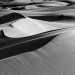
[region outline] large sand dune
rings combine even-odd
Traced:
[[[13,58],[8,59],[6,60],[0,61],[0,74],[3,75],[75,75],[75,43],[74,45],[75,39],[75,31],[73,30],[62,34],[58,36],[46,45],[43,47],[33,52],[31,52],[23,54],[16,56]]]
[[[22,54],[9,59],[4,60],[0,61],[0,75],[75,75],[75,31],[74,29],[72,30],[59,35],[46,45],[35,51],[27,53]],[[56,28],[56,27],[59,28],[64,28],[65,26],[65,24],[67,28],[68,27],[70,26],[71,28],[71,23],[70,23],[66,25],[65,23],[64,26],[61,22],[58,26],[58,23],[54,23],[57,25],[51,25]],[[33,20],[40,23],[41,24],[47,24],[47,26],[45,25],[43,25],[49,29],[52,26],[48,26],[52,23],[46,22],[43,21],[43,22],[37,20]],[[21,31],[19,31],[14,28],[13,30],[12,28],[12,31],[16,32],[15,34],[21,34],[22,37],[22,33],[19,32]],[[72,26],[74,26],[74,23],[72,23]],[[9,29],[10,32],[11,29]],[[61,23],[61,27],[60,25]],[[17,32],[18,31],[18,33]]]
[[[65,32],[65,33],[59,35],[46,45],[37,50],[32,52],[26,53],[16,56],[15,57],[0,61],[0,74],[3,75],[75,75],[75,31],[73,28],[73,30]],[[39,21],[35,20],[34,21],[42,23]]]

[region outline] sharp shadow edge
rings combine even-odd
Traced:
[[[11,57],[17,55],[24,53],[35,51],[39,48],[43,47],[45,45],[51,41],[57,36],[59,35],[52,35],[54,36],[46,37],[41,39],[35,40],[28,42],[16,45],[4,48],[1,50],[0,51],[0,60],[3,59]]]
[[[65,21],[71,20],[75,20],[75,17],[71,16],[58,15],[51,15],[53,16],[49,15],[51,16],[47,15],[48,16],[44,15],[46,16],[42,16],[30,17],[31,18],[41,20],[46,21],[50,21],[48,22],[53,21],[58,21],[67,20]]]
[[[14,21],[18,19],[25,18],[24,16],[18,13],[11,13],[0,17],[0,24],[8,23],[9,22]]]

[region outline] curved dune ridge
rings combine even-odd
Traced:
[[[14,38],[23,37],[34,35],[45,32],[50,30],[57,29],[56,27],[52,27],[52,26],[49,27],[45,25],[41,24],[40,23],[33,20],[29,18],[24,18],[22,19],[21,19],[17,21],[12,24],[13,27],[11,28],[3,29],[3,33],[4,31],[5,36]],[[48,28],[49,28],[49,29],[48,30]]]
[[[48,1],[50,2],[46,2],[42,4],[38,4],[40,5],[45,6],[56,6],[54,7],[66,6],[68,5],[68,3],[56,1]]]
[[[71,31],[61,34],[54,39],[46,45],[43,47],[33,52],[31,52],[19,55],[12,58],[6,60],[0,61],[0,74],[3,75],[75,75],[75,30],[71,30]]]
[[[14,0],[14,2],[19,3],[31,3],[31,0]]]
[[[15,38],[28,36],[28,34],[24,33],[20,30],[16,28],[11,27],[13,28],[8,28],[3,30],[3,31],[5,35],[5,36],[10,37],[11,37]]]
[[[61,21],[57,22],[59,21],[55,22],[48,22],[40,20],[29,18],[28,17],[20,19],[10,25],[12,25],[14,27],[10,27],[6,29],[3,29],[3,31],[5,35],[5,36],[14,38],[25,37],[34,35],[48,31],[58,29],[66,28],[70,27],[74,27],[74,25],[75,27],[74,22],[68,22],[70,21],[66,22],[67,21],[59,22]]]

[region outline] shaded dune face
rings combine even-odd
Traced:
[[[0,17],[0,24],[4,24],[10,22],[15,21],[22,18],[26,18],[22,15],[17,13],[11,13]]]
[[[12,58],[6,60],[0,61],[0,74],[2,75],[6,75],[4,74],[9,75],[75,75],[75,43],[74,45],[75,41],[75,31],[74,30],[61,34],[54,39],[53,40],[43,47],[35,51],[19,55]]]
[[[65,16],[61,14],[62,15],[56,15],[46,16],[42,16],[32,17],[32,18],[44,21],[51,22],[64,21],[70,21],[75,20],[75,17],[71,16]]]

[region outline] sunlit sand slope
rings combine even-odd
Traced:
[[[5,35],[5,36],[10,37],[16,38],[20,37],[24,37],[34,35],[45,32],[51,30],[57,29],[57,27],[49,26],[51,25],[47,26],[49,25],[44,25],[41,23],[34,20],[30,18],[26,17],[26,18],[21,19],[11,24],[13,27],[8,28],[4,29],[3,30],[3,31]]]
[[[72,6],[64,6],[64,7],[52,7],[50,6],[50,7],[46,7],[46,6],[45,7],[38,7],[38,5],[30,5],[30,6],[26,6],[25,8],[26,8],[25,10],[10,10],[10,9],[0,9],[0,16],[5,15],[13,12],[19,13],[25,16],[44,16],[44,15],[51,15],[51,14],[56,14],[57,13],[59,15],[63,13],[66,15],[68,13],[69,15],[75,15],[74,12],[75,11],[74,9],[75,9],[75,5]],[[70,12],[73,14],[70,14]],[[68,10],[69,12],[67,12]],[[59,14],[59,13],[61,13]],[[65,13],[67,13],[65,14]],[[72,10],[73,9],[73,10]],[[70,10],[71,10],[71,11]]]
[[[0,74],[3,75],[75,75],[75,31],[73,30],[62,34],[58,36],[53,40],[43,47],[33,52],[31,52],[19,55],[13,58],[8,59],[6,60],[0,61]]]

